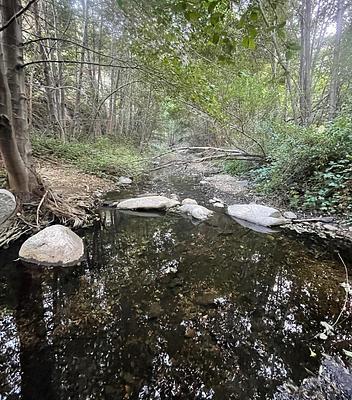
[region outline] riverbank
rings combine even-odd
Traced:
[[[296,216],[294,223],[288,224],[282,227],[283,229],[306,235],[312,235],[324,240],[337,240],[347,244],[352,243],[352,227],[347,219],[337,216],[333,216],[326,214],[309,212],[302,209],[290,209],[280,197],[259,193],[256,189],[254,182],[250,180],[247,176],[235,176],[225,173],[222,164],[210,162],[197,162],[197,158],[186,152],[168,155],[159,163],[164,164],[171,164],[166,168],[161,169],[155,172],[156,179],[162,181],[164,176],[171,174],[182,176],[192,176],[197,177],[199,183],[209,199],[215,198],[220,199],[223,203],[228,205],[236,203],[258,203],[276,208],[283,212],[292,211]]]

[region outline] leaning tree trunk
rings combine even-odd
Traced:
[[[33,194],[39,189],[40,185],[34,168],[31,148],[28,131],[27,108],[27,101],[25,91],[25,79],[23,67],[22,31],[19,19],[17,17],[7,28],[2,31],[0,39],[1,41],[0,62],[1,66],[0,79],[0,149],[8,174],[10,188],[18,193]],[[16,0],[0,0],[2,25],[20,10],[20,3]]]

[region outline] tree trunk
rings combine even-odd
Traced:
[[[309,125],[311,118],[312,105],[311,96],[311,70],[312,64],[311,41],[312,10],[311,0],[303,0],[300,18],[301,32],[301,42],[300,65],[300,102],[301,120],[303,125]]]
[[[74,108],[72,124],[72,136],[75,137],[80,127],[80,108],[81,98],[83,79],[83,74],[85,55],[85,47],[87,47],[88,33],[88,0],[82,0],[83,16],[83,30],[82,43],[81,54],[80,59],[81,63],[78,68],[77,81],[77,88]]]
[[[336,23],[336,29],[335,42],[331,74],[330,90],[329,95],[329,119],[333,119],[336,115],[338,99],[338,91],[340,83],[340,69],[341,47],[342,30],[343,22],[343,15],[344,13],[343,0],[338,0],[337,6]]]
[[[0,77],[0,148],[5,164],[8,173],[10,188],[19,193],[33,193],[39,189],[39,182],[33,164],[31,145],[29,139],[27,115],[27,101],[25,91],[25,82],[24,71],[22,67],[23,63],[22,40],[22,31],[19,19],[15,19],[1,34]],[[16,0],[1,0],[1,18],[2,22],[7,21],[20,10],[20,3]]]

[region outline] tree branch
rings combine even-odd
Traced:
[[[18,18],[25,12],[29,9],[31,5],[37,1],[38,0],[30,0],[25,7],[22,8],[15,14],[1,27],[0,28],[0,32],[6,29],[7,28]]]
[[[127,69],[142,69],[137,65],[132,66],[122,65],[117,65],[109,63],[102,63],[85,61],[69,60],[35,60],[22,64],[21,68],[24,68],[31,65],[47,63],[66,64],[78,64],[93,65],[105,67],[109,67]]]

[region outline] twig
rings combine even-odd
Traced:
[[[345,269],[346,279],[345,298],[343,306],[337,318],[333,324],[332,323],[332,327],[335,327],[339,321],[342,315],[346,308],[349,296],[349,290],[350,286],[349,285],[349,281],[348,270],[346,265],[342,257],[338,251],[338,255]]]
[[[36,216],[36,222],[38,229],[39,227],[39,215],[40,209],[48,193],[48,191],[46,191],[41,200],[38,206]]]

